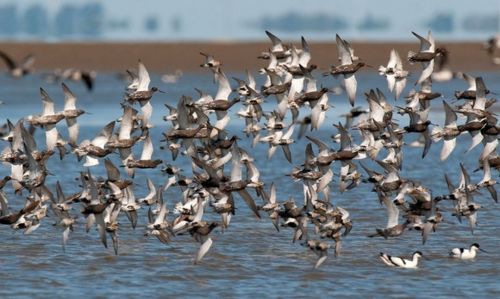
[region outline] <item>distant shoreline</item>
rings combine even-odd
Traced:
[[[246,69],[254,71],[266,65],[267,62],[256,58],[261,52],[267,50],[271,44],[267,42],[186,42],[170,43],[148,42],[135,43],[129,42],[120,43],[82,42],[48,43],[36,42],[0,42],[0,48],[18,61],[30,53],[36,56],[35,69],[40,70],[49,70],[57,68],[78,68],[87,70],[124,72],[127,68],[134,68],[139,58],[145,63],[148,69],[154,72],[165,73],[172,72],[178,69],[187,72],[194,72],[201,71],[199,65],[204,61],[204,57],[199,54],[200,51],[211,54],[223,62],[223,69],[227,71],[242,71]],[[453,71],[500,71],[500,66],[492,65],[481,42],[437,42],[438,46],[445,46],[450,51],[450,66]],[[356,55],[360,57],[368,64],[376,68],[380,65],[388,62],[390,49],[395,48],[404,60],[409,50],[418,50],[418,43],[394,42],[351,42]],[[337,63],[335,42],[311,42],[312,63],[318,65],[320,70],[326,69],[331,65]],[[413,65],[406,63],[409,70],[416,70],[420,68],[417,64]],[[5,64],[0,61],[0,69],[5,70]],[[299,47],[300,43],[296,40],[295,44]]]

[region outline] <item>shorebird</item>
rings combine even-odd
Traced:
[[[354,56],[354,52],[350,45],[337,34],[336,37],[337,48],[340,64],[338,67],[332,66],[330,70],[326,75],[330,74],[335,77],[341,74],[344,76],[344,81],[346,90],[350,104],[354,107],[355,99],[356,95],[357,83],[356,79],[354,75],[360,68],[366,65],[365,63],[359,61],[355,63],[358,58]]]
[[[500,50],[500,34],[496,34],[488,39],[486,42],[485,47],[487,53],[491,60],[493,64],[499,65],[500,63],[500,57],[496,55],[498,50],[499,48]]]
[[[213,243],[212,238],[208,236],[212,231],[214,229],[220,225],[216,222],[207,223],[209,222],[201,221],[199,222],[195,221],[191,226],[189,232],[193,238],[197,241],[201,243],[200,247],[196,255],[194,260],[194,264],[198,264],[208,252],[211,247]]]
[[[443,137],[444,142],[440,157],[442,161],[446,160],[452,152],[456,145],[456,137],[461,133],[456,123],[457,119],[456,113],[453,109],[447,102],[443,100],[443,104],[445,113],[445,123],[443,128],[433,127],[431,135],[434,142],[438,142]]]
[[[477,251],[483,251],[485,250],[481,249],[478,243],[474,243],[468,248],[470,249],[460,248],[455,248],[451,249],[449,253],[450,257],[465,260],[469,259],[473,259],[476,257]]]
[[[258,57],[258,58],[263,59],[269,59],[273,55],[278,59],[284,59],[290,56],[291,54],[290,50],[287,48],[277,36],[266,30],[265,32],[269,39],[271,40],[272,44],[272,48],[267,52],[262,52]]]
[[[289,146],[295,141],[291,138],[296,124],[292,124],[288,129],[286,133],[281,130],[274,131],[274,134],[263,137],[260,140],[260,142],[269,144],[268,159],[271,159],[275,152],[278,146],[280,145],[287,160],[291,163],[292,159],[291,152]]]
[[[43,106],[43,110],[41,116],[32,116],[28,117],[28,121],[35,126],[41,126],[45,129],[46,142],[47,150],[52,150],[56,147],[58,135],[56,124],[60,121],[66,117],[62,114],[56,113],[54,107],[54,102],[43,88],[40,88],[40,93]]]
[[[204,67],[209,68],[215,73],[217,72],[222,64],[220,61],[215,59],[212,55],[201,52],[200,51],[200,55],[204,56],[206,60],[205,63],[201,64],[200,67]]]
[[[150,77],[148,72],[144,64],[139,60],[138,65],[138,82],[137,89],[130,93],[126,94],[125,99],[127,101],[130,103],[139,102],[143,114],[142,117],[143,124],[141,125],[144,127],[151,128],[150,119],[152,114],[153,108],[150,102],[151,98],[153,97],[154,93],[158,92],[165,93],[156,87],[149,88],[150,81]]]
[[[331,246],[327,243],[319,240],[308,240],[305,244],[308,248],[314,252],[318,257],[318,259],[313,269],[317,269],[327,258],[327,252],[330,247]]]
[[[399,223],[399,210],[397,206],[385,195],[380,194],[378,195],[382,197],[381,200],[384,204],[386,206],[386,210],[388,218],[386,228],[382,229],[376,229],[376,233],[368,236],[369,237],[383,236],[386,239],[390,237],[397,237],[403,234],[408,225],[408,222]]]
[[[33,72],[33,65],[35,61],[35,57],[31,54],[27,55],[20,64],[16,63],[8,54],[2,51],[0,51],[0,57],[5,63],[8,68],[9,72],[10,75],[15,78],[19,78],[27,75]]]
[[[132,177],[134,176],[134,168],[128,167],[128,160],[134,160],[132,151],[132,147],[140,140],[141,140],[145,137],[141,134],[140,136],[133,136],[132,133],[136,127],[137,119],[137,111],[129,106],[124,106],[122,118],[120,124],[120,129],[118,135],[112,135],[106,143],[105,147],[111,150],[118,149],[122,162],[126,169],[128,175]],[[149,149],[145,152],[149,155]]]
[[[150,159],[152,158],[153,150],[153,144],[150,136],[148,135],[144,141],[142,154],[139,160],[129,159],[126,160],[126,166],[129,168],[155,168],[160,164],[162,163],[162,160],[158,159],[154,160]]]
[[[464,103],[443,102],[443,110],[435,110],[432,100],[453,95],[432,90],[432,77],[424,78],[419,88],[410,92],[406,105],[394,108],[379,88],[374,87],[365,93],[369,110],[358,106],[347,113],[346,125],[326,117],[330,88],[319,85],[313,74],[315,68],[307,41],[301,39],[302,48],[284,44],[274,35],[267,33],[274,45],[268,53],[269,63],[263,71],[267,77],[261,86],[248,71],[245,80],[237,79],[234,90],[216,59],[209,59],[218,89],[215,96],[197,89],[196,99],[182,94],[177,102],[165,104],[170,111],[161,127],[165,143],[160,149],[170,151],[173,159],[179,158],[179,165],[166,164],[160,171],[150,169],[158,166],[162,160],[151,160],[157,145],[147,107],[154,92],[149,86],[149,74],[140,62],[137,76],[130,70],[132,83],[126,88],[132,105],[136,100],[143,106],[142,114],[122,102],[123,114],[118,120],[109,122],[94,139],[78,142],[78,126],[76,120],[84,111],[76,108],[76,97],[64,83],[65,109],[57,113],[49,96],[42,91],[43,115],[23,118],[16,122],[7,121],[0,131],[1,139],[7,143],[0,154],[0,161],[7,165],[9,173],[0,178],[0,223],[28,234],[41,227],[50,207],[56,227],[61,227],[64,251],[71,231],[79,229],[79,214],[87,219],[87,233],[96,223],[101,241],[106,247],[110,235],[117,255],[120,237],[143,224],[144,236],[153,236],[170,248],[182,245],[184,236],[192,236],[198,247],[193,262],[199,264],[211,247],[215,238],[214,229],[221,227],[221,238],[229,226],[242,224],[232,219],[241,215],[240,197],[258,219],[263,211],[280,234],[290,227],[291,240],[305,246],[317,255],[315,268],[323,264],[331,247],[339,259],[343,244],[356,247],[356,242],[343,243],[349,236],[361,208],[352,213],[341,206],[350,204],[339,197],[332,200],[332,194],[354,192],[361,185],[371,183],[388,216],[386,225],[375,230],[371,237],[397,238],[387,242],[406,242],[405,237],[416,231],[424,244],[449,215],[468,220],[471,232],[482,227],[476,227],[479,210],[487,206],[485,189],[497,201],[495,170],[500,169],[500,159],[497,154],[499,128],[493,99],[485,98],[490,93],[481,77],[464,76],[470,88],[453,94]],[[433,164],[438,157],[430,157],[420,166],[407,152],[409,134],[418,133],[417,146],[424,146],[424,156],[432,141],[445,140],[440,156],[442,160],[448,158],[464,131],[473,135],[472,147],[483,144],[480,154],[469,150],[465,164],[477,159],[481,172],[471,178],[464,163],[460,163],[460,183],[455,186],[446,174],[447,195],[433,196],[441,182],[435,180],[441,169]],[[75,165],[67,155],[63,161],[50,159],[56,146],[63,154],[69,143],[78,159],[86,157],[84,167],[97,166],[104,157],[104,166],[93,169],[103,177],[92,176],[89,168],[81,172],[77,183],[70,182]],[[341,74],[349,80],[360,63],[347,41],[337,36],[340,59],[350,62],[333,69],[332,74]],[[59,134],[46,135],[51,145],[44,150],[37,148],[35,127],[54,128],[62,118],[66,118],[69,129],[68,143]],[[389,64],[378,69],[391,80],[406,74],[396,53],[392,50]],[[408,268],[417,267],[421,254],[416,252],[410,260],[381,253],[381,259],[388,265]],[[271,156],[279,145],[291,163],[292,151],[303,152],[300,165],[287,167]],[[447,52],[437,50],[432,53],[425,51],[411,56],[412,61],[428,63]],[[293,141],[293,131],[299,124],[302,135],[311,130],[304,145]],[[231,108],[244,120],[243,137],[235,121],[229,119]],[[256,148],[259,141],[269,144],[267,162],[259,161],[261,148]],[[120,162],[130,176],[126,179],[120,174],[123,169],[112,164],[116,157],[110,156],[118,148]],[[332,134],[317,132],[327,121],[338,129]],[[394,112],[410,115],[410,125],[402,125],[400,119],[393,117]],[[457,251],[466,258],[479,246]],[[137,161],[132,153],[139,153],[139,141],[144,141],[141,157]],[[433,124],[442,115],[446,116],[443,128]],[[81,188],[69,196],[63,193],[76,185]],[[269,95],[276,95],[276,103],[263,103]],[[134,178],[134,168],[144,168],[139,171],[144,178]],[[369,163],[378,164],[383,170],[371,170]],[[123,213],[132,225],[122,225]],[[136,198],[134,190],[142,190],[141,198]],[[446,234],[449,227],[440,228],[439,234]],[[10,205],[24,207],[15,211],[9,209]],[[278,177],[270,181],[269,171]],[[329,135],[337,145],[330,146]],[[288,183],[299,182],[298,189]],[[462,114],[467,118],[463,123],[459,118]],[[115,122],[121,127],[114,133]],[[367,174],[360,174],[359,164]],[[55,182],[55,196],[50,185]],[[168,204],[162,197],[168,193]],[[24,189],[29,194],[21,199]],[[237,94],[235,99],[230,98],[233,91]],[[352,85],[347,92],[352,97]],[[147,223],[142,221],[147,212]]]
[[[396,50],[392,49],[390,54],[390,58],[387,66],[380,66],[378,70],[380,75],[384,75],[387,79],[389,91],[394,93],[395,100],[397,100],[402,92],[406,84],[407,79],[409,72],[403,69],[402,61],[399,55]]]
[[[416,268],[418,267],[419,259],[423,256],[421,252],[419,251],[415,251],[417,252],[414,252],[411,259],[407,259],[400,257],[388,255],[384,253],[380,252],[380,259],[387,265],[392,267],[409,268]]]
[[[64,110],[61,112],[65,119],[67,124],[69,135],[69,139],[68,141],[70,145],[75,146],[77,145],[77,141],[79,133],[79,125],[76,118],[85,113],[85,111],[81,109],[76,109],[76,100],[77,100],[75,96],[67,86],[65,83],[62,83],[62,87],[65,97],[65,101]]]
[[[414,32],[411,33],[420,40],[420,47],[419,52],[415,52],[411,51],[408,52],[408,59],[411,63],[420,62],[422,63],[423,69],[422,74],[414,85],[421,84],[425,80],[430,77],[434,70],[434,58],[439,55],[446,52],[446,49],[442,48],[436,48],[434,39],[431,32],[429,30],[427,38],[425,38]]]
[[[112,152],[106,145],[110,139],[112,135],[115,124],[115,120],[106,125],[96,137],[92,140],[83,140],[78,147],[73,148],[75,153],[80,160],[83,155],[86,160],[83,166],[88,167],[94,166],[100,164],[98,159],[106,156]]]

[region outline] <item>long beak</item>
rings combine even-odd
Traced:
[[[161,93],[166,93],[166,92],[158,89],[157,91]]]
[[[483,249],[479,248],[479,252],[480,251],[487,253],[489,252]]]

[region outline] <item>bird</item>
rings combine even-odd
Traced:
[[[369,237],[383,236],[386,239],[390,237],[397,237],[403,234],[408,225],[408,222],[399,223],[399,210],[397,206],[386,196],[381,193],[379,193],[382,198],[382,202],[386,205],[386,209],[388,217],[388,221],[386,227],[382,229],[376,229],[376,233],[368,236]]]
[[[157,92],[163,93],[165,92],[155,87],[149,88],[150,81],[150,77],[148,72],[144,64],[139,60],[138,65],[138,81],[137,88],[133,91],[125,95],[125,99],[127,102],[132,104],[136,102],[140,104],[143,114],[142,118],[143,122],[143,126],[149,128],[151,125],[149,120],[150,120],[153,110],[153,108],[150,101],[153,96],[153,94]]]
[[[34,71],[33,67],[35,60],[35,55],[29,54],[25,57],[21,63],[16,62],[5,52],[0,50],[0,57],[5,63],[8,68],[9,75],[14,78],[20,78],[26,76]]]
[[[472,243],[474,244],[470,245],[469,249],[463,248],[455,248],[451,249],[449,253],[450,257],[458,259],[466,260],[473,259],[476,257],[477,251],[483,251],[485,250],[481,249],[478,243]]]
[[[58,135],[58,131],[56,125],[58,122],[65,118],[63,114],[55,112],[54,102],[48,94],[43,88],[40,88],[40,94],[43,106],[42,115],[29,116],[28,121],[34,126],[41,126],[45,129],[46,142],[47,150],[53,150],[56,146]]]
[[[402,61],[398,53],[395,49],[391,49],[390,58],[387,66],[380,66],[378,70],[380,75],[384,75],[387,79],[389,91],[394,93],[394,98],[397,100],[404,89],[406,84],[407,78],[409,76],[409,72],[403,69]]]
[[[200,67],[204,67],[209,68],[215,73],[217,72],[219,68],[222,64],[220,61],[215,59],[212,55],[204,53],[205,52],[200,52],[200,55],[204,56],[206,60],[205,63],[201,64]]]
[[[456,113],[453,109],[447,102],[443,100],[443,104],[445,113],[445,123],[443,128],[435,127],[432,129],[431,136],[434,142],[438,142],[442,138],[444,141],[443,147],[439,158],[443,161],[447,159],[454,149],[456,145],[456,137],[461,133],[456,123],[457,119]]]
[[[485,48],[490,59],[493,64],[498,65],[500,64],[500,58],[497,54],[499,48],[500,50],[500,35],[496,34],[488,39],[485,44]]]
[[[330,74],[336,76],[342,74],[344,78],[345,86],[349,101],[352,107],[354,107],[357,87],[357,82],[354,74],[362,67],[366,65],[363,61],[354,62],[359,59],[353,55],[354,51],[351,47],[349,43],[344,40],[337,34],[336,39],[338,55],[340,61],[340,65],[336,67],[332,66],[330,70],[326,75]]]
[[[314,269],[316,269],[320,267],[326,259],[327,257],[327,251],[330,246],[328,243],[317,240],[309,240],[304,244],[318,256],[318,259],[314,267]]]
[[[85,111],[81,109],[76,109],[76,104],[77,98],[64,82],[61,84],[65,97],[65,102],[64,109],[62,112],[66,121],[68,129],[69,135],[69,139],[68,141],[71,146],[76,146],[80,129],[76,118],[85,113]]]
[[[421,252],[419,251],[415,251],[412,255],[412,259],[406,259],[402,257],[392,256],[381,252],[380,255],[380,259],[387,265],[392,267],[407,268],[411,269],[418,268],[419,259],[423,256]]]
[[[408,59],[411,63],[420,62],[422,63],[423,70],[421,75],[417,81],[416,81],[415,85],[420,84],[425,80],[431,76],[434,70],[434,58],[439,55],[441,55],[446,52],[446,49],[440,47],[436,48],[434,39],[430,30],[429,30],[427,38],[425,38],[414,32],[411,33],[420,40],[420,47],[419,52],[415,52],[411,51],[408,52]]]
[[[126,70],[130,80],[123,88],[126,92],[122,102],[109,102],[116,109],[104,110],[96,117],[84,110],[102,108],[98,102],[80,101],[64,80],[61,85],[64,96],[64,109],[60,111],[43,86],[40,91],[43,106],[42,115],[24,115],[15,121],[6,100],[7,120],[0,127],[1,142],[0,161],[5,168],[0,177],[0,222],[5,229],[44,236],[54,233],[61,241],[64,254],[76,254],[87,249],[78,237],[70,240],[73,231],[95,231],[107,254],[117,256],[134,249],[133,229],[161,243],[166,254],[175,250],[176,256],[187,252],[198,268],[221,263],[220,255],[208,255],[213,245],[227,236],[232,231],[254,243],[256,234],[265,243],[269,229],[278,235],[288,234],[293,245],[301,245],[316,256],[314,269],[321,267],[330,255],[342,261],[344,252],[357,250],[360,242],[348,242],[355,225],[359,234],[382,238],[365,240],[365,251],[370,252],[375,242],[408,245],[413,233],[425,246],[434,246],[428,239],[432,234],[444,238],[481,231],[481,236],[489,232],[477,221],[481,213],[498,201],[496,177],[500,162],[497,152],[499,128],[497,124],[495,93],[486,87],[490,77],[461,74],[469,86],[465,90],[452,92],[449,83],[432,85],[436,72],[428,68],[436,58],[446,58],[447,50],[430,51],[434,43],[431,33],[425,39],[416,34],[424,47],[417,53],[410,53],[409,61],[425,64],[418,86],[409,91],[404,104],[392,104],[403,94],[409,75],[396,50],[388,51],[389,63],[378,68],[378,73],[386,77],[392,96],[386,97],[376,80],[366,80],[365,106],[347,107],[341,104],[335,112],[330,96],[339,94],[334,87],[318,84],[316,58],[304,36],[296,43],[285,43],[273,33],[266,31],[272,44],[255,54],[267,60],[261,70],[262,78],[255,78],[249,70],[258,66],[249,64],[245,76],[228,79],[226,65],[207,53],[201,69],[214,78],[214,88],[197,86],[199,80],[189,80],[173,87],[178,97],[159,97],[144,63],[139,60],[137,70]],[[332,67],[327,74],[344,76],[349,104],[354,104],[357,85],[354,72],[367,65],[355,56],[352,46],[337,34],[336,39],[341,65]],[[410,260],[380,253],[380,258],[389,266],[416,268],[423,253],[415,252]],[[158,125],[152,117],[153,97],[169,111]],[[451,174],[442,172],[456,159],[463,160],[455,170],[460,183],[454,184]],[[481,249],[476,243],[469,249],[457,250],[464,259]],[[424,147],[421,161],[411,148],[414,144]],[[22,236],[5,234],[5,242],[21,241]],[[442,140],[444,144],[440,153],[429,148]],[[55,128],[64,119],[69,130]],[[284,158],[273,154],[282,147]],[[93,120],[103,122],[104,127],[95,127]],[[470,142],[468,152],[458,150]],[[409,115],[409,123],[397,114]],[[57,147],[60,159],[52,158]],[[110,236],[114,249],[107,249]],[[42,226],[53,219],[53,227]],[[475,175],[469,175],[471,167],[475,167]],[[262,225],[248,217],[257,217]],[[446,221],[453,215],[458,221]],[[439,98],[443,103],[431,103]],[[460,229],[465,224],[471,229]]]

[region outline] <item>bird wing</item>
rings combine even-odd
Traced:
[[[442,162],[443,161],[447,159],[447,158],[451,153],[454,149],[456,145],[456,138],[453,138],[449,139],[444,139],[444,142],[442,150],[440,154],[440,158]]]
[[[149,74],[144,64],[139,60],[138,67],[138,84],[137,91],[147,91],[149,90],[150,78]]]
[[[423,83],[425,80],[431,76],[434,70],[434,59],[431,60],[427,62],[422,62],[423,68],[421,75],[415,85]]]
[[[133,108],[129,106],[125,106],[120,124],[120,127],[118,137],[119,140],[127,140],[131,138],[131,134],[133,126],[133,120],[134,110]]]
[[[48,94],[43,88],[40,88],[40,93],[43,107],[42,116],[49,115],[53,115],[55,114],[54,103],[53,101]]]
[[[274,52],[284,51],[284,47],[283,47],[281,39],[280,39],[276,36],[270,32],[266,30],[265,32],[271,41],[273,45],[271,50]]]
[[[386,228],[390,228],[395,226],[398,225],[399,211],[399,210],[390,198],[384,195],[380,195],[383,197],[382,200],[386,207],[386,210],[388,218]]]
[[[327,172],[321,177],[319,182],[318,183],[316,192],[318,193],[325,189],[333,179],[333,172],[330,167]]]
[[[307,140],[308,139],[318,146],[319,148],[320,153],[324,152],[328,152],[329,150],[329,146],[325,143],[319,139],[316,138],[311,136],[306,136]]]
[[[311,55],[308,43],[307,42],[303,36],[301,39],[302,49],[302,51],[299,57],[299,65],[306,67],[311,59]]]
[[[211,238],[207,238],[203,244],[202,244],[197,252],[195,257],[194,264],[196,264],[200,262],[212,246],[213,242]]]
[[[456,127],[457,115],[456,113],[444,99],[443,101],[444,109],[446,114],[445,119],[445,127]]]
[[[143,123],[142,124],[143,126],[147,126],[148,125],[152,115],[153,109],[153,105],[152,107],[151,101],[146,101],[141,103],[144,103],[142,104],[141,105],[142,119]]]
[[[314,265],[314,269],[315,269],[319,268],[322,263],[324,263],[324,262],[327,258],[328,256],[326,255],[322,255],[324,256],[320,256],[316,262],[315,267]]]
[[[239,149],[236,145],[233,145],[231,151],[232,157],[231,182],[241,181],[242,179],[242,168],[241,157],[241,153]]]
[[[254,163],[249,161],[249,162],[246,163],[248,172],[248,179],[253,182],[258,182],[260,178],[260,173],[258,169],[255,165]]]
[[[148,135],[145,140],[143,145],[143,149],[140,160],[151,160],[153,152],[153,144],[150,136]]]
[[[97,136],[93,139],[91,143],[95,146],[99,147],[104,149],[105,144],[107,143],[113,131],[115,123],[115,121],[112,121],[105,126]]]
[[[280,138],[283,139],[290,139],[293,133],[294,129],[296,125],[297,124],[292,124],[288,129],[286,133]]]
[[[341,65],[349,65],[353,63],[352,58],[351,52],[348,45],[346,43],[337,33],[336,38],[336,40],[338,55]]]
[[[270,194],[268,200],[268,202],[272,204],[276,203],[276,188],[274,182],[272,182],[271,185],[270,190]]]
[[[419,39],[420,43],[420,52],[432,52],[431,49],[432,45],[431,42],[418,34],[414,32],[412,32],[413,35]]]
[[[387,65],[387,68],[392,68],[393,70],[395,69],[397,64],[398,64],[398,57],[400,61],[400,59],[395,49],[392,49],[390,53],[390,56],[389,61]]]
[[[395,82],[394,91],[395,99],[397,100],[400,96],[406,85],[407,79],[405,78],[397,78]]]
[[[292,157],[289,145],[287,144],[283,144],[285,145],[281,145],[281,147],[284,153],[286,159],[291,163],[292,163]]]
[[[475,79],[476,83],[476,98],[474,102],[473,109],[484,111],[485,110],[486,102],[486,88],[483,80],[482,77],[478,77]]]
[[[346,92],[348,96],[349,101],[352,107],[354,107],[355,99],[356,95],[357,83],[356,79],[353,73],[349,74],[344,75],[344,80],[345,84]]]
[[[260,215],[258,211],[258,208],[255,203],[253,199],[249,193],[244,189],[238,191],[239,194],[246,203],[248,206],[254,213],[257,217],[258,218],[260,219]]]
[[[105,167],[107,174],[108,180],[113,181],[118,181],[120,178],[120,173],[118,169],[109,159],[105,159]]]
[[[66,118],[67,127],[68,127],[69,140],[69,144],[74,145],[78,144],[77,143],[79,132],[80,125],[78,124],[76,118]]]
[[[0,56],[4,61],[9,69],[10,70],[16,69],[17,65],[14,61],[9,55],[2,51],[0,51]]]
[[[150,178],[147,178],[147,185],[149,192],[146,197],[149,198],[155,198],[157,194],[157,192],[156,188],[154,184]]]
[[[465,73],[463,75],[463,79],[467,82],[468,86],[468,88],[467,90],[471,91],[475,91],[476,89],[476,78]]]
[[[30,54],[26,56],[21,64],[21,68],[24,70],[29,70],[33,67],[35,60],[35,59],[34,55]]]
[[[224,73],[220,68],[216,74],[216,78],[218,82],[218,90],[216,95],[214,99],[217,100],[228,100],[229,96],[231,92],[231,87],[229,81]]]

